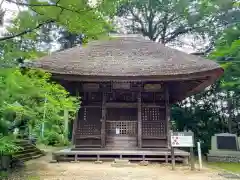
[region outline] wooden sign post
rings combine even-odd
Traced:
[[[195,170],[195,166],[193,150],[194,144],[194,136],[193,132],[190,131],[186,132],[171,132],[171,149],[172,167],[173,171],[175,168],[175,163],[174,148],[179,147],[189,147],[190,149],[190,156],[191,166],[191,170]]]

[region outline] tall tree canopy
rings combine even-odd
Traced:
[[[126,26],[129,31],[135,33],[139,33],[150,38],[151,40],[160,42],[164,44],[170,43],[175,41],[180,37],[186,35],[190,35],[194,37],[201,37],[205,38],[207,37],[210,41],[214,41],[214,39],[225,27],[233,24],[240,20],[240,13],[234,4],[235,0],[216,0],[212,1],[206,0],[128,0],[121,5],[118,9],[118,16],[126,18],[130,22]]]

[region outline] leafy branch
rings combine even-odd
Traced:
[[[7,2],[17,4],[15,5],[30,7],[56,7],[62,9],[60,10],[65,10],[80,14],[86,11],[87,10],[93,10],[93,9],[89,7],[88,9],[78,10],[73,9],[69,8],[59,5],[60,0],[59,0],[54,4],[30,4],[26,3],[18,2],[11,0],[6,0]]]
[[[11,0],[6,0],[7,2],[16,4],[17,5],[21,6],[25,6],[32,10],[33,11],[37,14],[41,15],[45,15],[43,14],[38,12],[33,8],[36,7],[56,7],[61,9],[61,10],[56,20],[52,19],[47,20],[36,25],[36,27],[27,29],[19,33],[7,36],[0,38],[0,41],[3,41],[8,40],[13,38],[22,36],[29,33],[33,32],[33,31],[38,29],[47,24],[52,23],[57,21],[60,16],[63,12],[64,10],[72,12],[77,13],[80,15],[85,12],[88,11],[93,10],[93,9],[89,7],[82,10],[76,10],[72,9],[59,5],[60,0],[59,0],[54,4],[30,4],[26,3],[18,2]]]
[[[3,41],[17,37],[27,34],[33,32],[33,31],[38,29],[44,25],[47,24],[55,22],[55,20],[47,20],[47,21],[40,23],[35,27],[30,29],[28,29],[19,33],[7,36],[0,38],[0,41]]]

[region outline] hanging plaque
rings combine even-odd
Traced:
[[[126,82],[114,82],[113,85],[113,89],[130,89],[130,83]]]
[[[162,88],[161,84],[145,84],[144,86],[144,90],[149,91],[153,91],[160,90]]]
[[[83,89],[86,91],[98,91],[99,87],[99,84],[95,83],[87,83],[83,84]]]

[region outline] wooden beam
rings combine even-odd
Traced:
[[[139,91],[138,96],[137,100],[138,98],[138,148],[141,148],[142,146],[142,119],[141,115],[142,117],[141,111],[142,107],[141,106],[141,91]]]
[[[209,75],[215,74],[216,72],[221,71],[220,75],[221,74],[223,73],[223,70],[220,68],[216,69],[207,71],[199,72],[188,74],[165,75],[161,75],[137,76],[109,76],[89,75],[78,75],[64,74],[60,74],[57,72],[50,71],[50,73],[52,73],[54,79],[61,79],[75,81],[81,81],[96,82],[100,82],[107,81],[105,82],[116,81],[120,82],[127,81],[133,81],[137,82],[150,81],[171,81],[186,80],[190,80],[197,79],[208,76]]]
[[[143,107],[156,108],[161,108],[165,109],[165,106],[151,103],[142,103],[141,106]]]
[[[104,148],[106,144],[106,93],[103,92],[102,105],[102,115],[101,124],[102,122],[101,127],[101,147]]]
[[[166,82],[165,87],[165,112],[166,110],[165,114],[166,128],[167,143],[167,147],[170,147],[170,139],[169,135],[170,129],[170,111],[169,96],[169,92],[168,85]]]
[[[118,102],[114,103],[113,101],[113,103],[109,102],[110,103],[106,103],[106,107],[111,108],[137,108],[138,106],[138,104],[136,103],[122,103]]]

